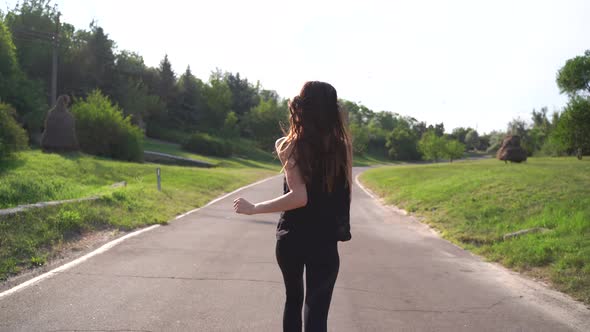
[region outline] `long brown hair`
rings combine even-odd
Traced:
[[[338,102],[336,89],[328,83],[316,81],[310,81],[305,83],[299,94],[289,103],[290,119],[290,125],[286,137],[279,148],[281,152],[290,148],[290,155],[285,159],[294,161],[294,165],[289,165],[289,167],[297,166],[306,184],[310,185],[313,170],[320,167],[322,172],[322,187],[329,192],[333,191],[335,179],[343,172],[349,188],[351,187],[351,176],[349,169],[352,159],[350,151],[350,137],[346,125],[346,120]]]

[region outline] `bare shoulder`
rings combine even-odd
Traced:
[[[275,148],[277,151],[277,153],[280,146],[281,146],[283,142],[288,138],[286,137],[282,137],[278,139],[277,139],[275,143]]]
[[[293,147],[292,144],[288,144],[291,142],[288,142],[286,137],[281,137],[275,143],[276,153],[284,166],[291,153]]]

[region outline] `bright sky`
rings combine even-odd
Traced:
[[[331,1],[309,0],[287,1],[266,0],[154,1],[129,0],[56,0],[64,20],[85,29],[94,18],[116,42],[119,48],[139,52],[149,66],[156,66],[167,52],[177,74],[183,73],[187,65],[204,81],[215,68],[239,73],[255,83],[258,79],[265,88],[276,90],[282,97],[293,97],[306,80],[323,80],[335,85],[340,97],[361,103],[376,111],[385,110],[411,116],[429,123],[444,122],[447,131],[459,126],[477,127],[480,133],[504,128],[512,118],[519,117],[529,120],[532,109],[548,106],[550,111],[562,109],[568,99],[559,93],[555,80],[556,72],[566,61],[590,48],[590,0],[501,0],[485,1],[461,0],[353,1],[343,0]],[[9,7],[13,7],[17,0],[0,0]]]

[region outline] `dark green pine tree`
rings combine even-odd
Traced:
[[[174,101],[176,97],[176,76],[172,69],[172,67],[167,55],[165,55],[164,59],[160,63],[158,70],[158,83],[157,94],[164,102],[168,108],[174,107]]]
[[[200,122],[202,119],[203,108],[202,91],[202,82],[193,75],[189,65],[184,74],[181,76],[178,84],[179,88],[178,106],[175,113],[176,121],[187,129],[194,129],[200,126]]]
[[[87,79],[89,91],[97,88],[101,90],[105,95],[112,96],[115,91],[114,83],[116,79],[115,70],[115,56],[113,50],[115,46],[114,41],[108,38],[102,27],[96,26],[93,21],[91,24],[91,34],[87,44],[87,50],[89,57],[89,61],[87,69]]]

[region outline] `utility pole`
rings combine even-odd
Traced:
[[[53,44],[52,68],[51,91],[51,100],[50,102],[52,106],[55,106],[57,99],[57,82],[58,62],[59,40],[60,17],[60,13],[58,13],[56,23],[55,33],[53,37]]]

